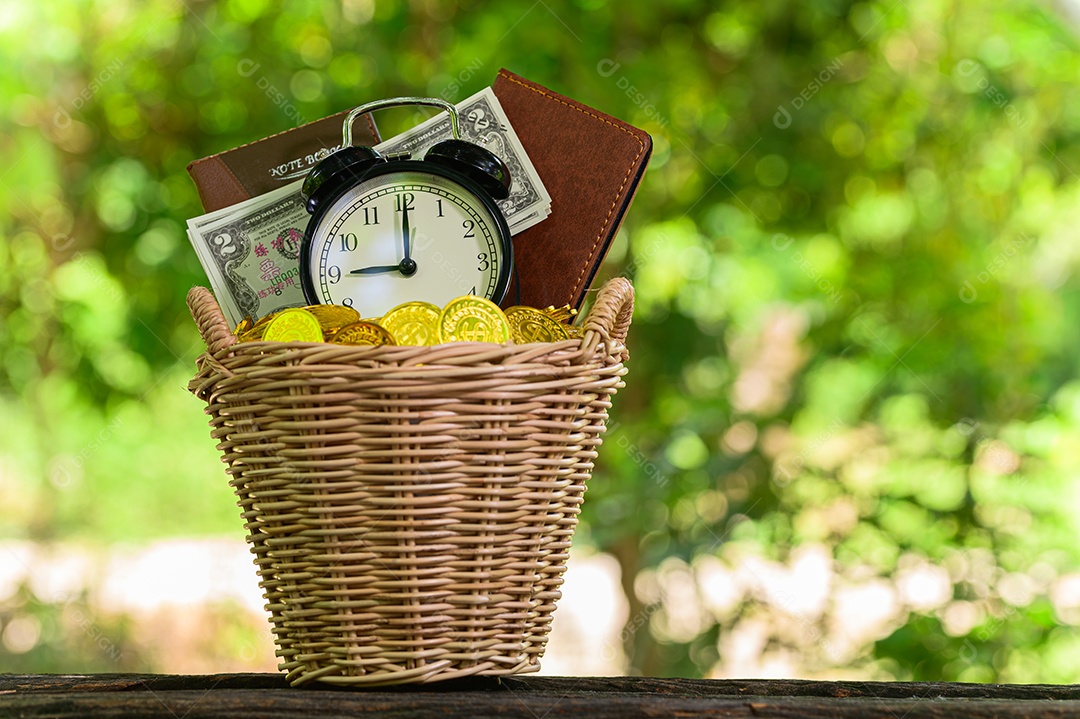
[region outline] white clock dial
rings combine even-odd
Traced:
[[[503,251],[497,221],[481,201],[454,180],[427,172],[399,171],[373,177],[357,185],[334,203],[322,217],[314,233],[308,261],[316,295],[322,303],[354,306],[364,317],[376,317],[406,301],[426,301],[442,307],[449,300],[467,293],[492,298],[505,274]],[[409,259],[405,258],[407,231]]]

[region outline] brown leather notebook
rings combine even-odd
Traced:
[[[211,212],[262,194],[303,178],[315,163],[330,152],[339,148],[342,141],[342,125],[348,110],[191,163],[187,169],[195,184],[205,211]],[[353,144],[374,145],[380,142],[378,131],[370,115],[364,115],[357,119],[353,128]]]
[[[515,262],[520,282],[520,304],[537,307],[570,305],[579,308],[618,230],[637,189],[652,150],[652,139],[646,132],[502,69],[492,87],[522,144],[552,198],[550,217],[513,237]],[[518,304],[516,283],[511,285],[504,305]]]

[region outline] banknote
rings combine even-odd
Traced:
[[[300,192],[303,180],[298,181],[229,207],[188,220],[188,235],[230,325],[235,326],[245,317],[259,318],[284,307],[306,305],[299,276],[300,243],[309,219]],[[492,91],[488,88],[457,104],[462,138],[489,148],[508,165],[512,180],[510,197],[498,202],[513,235],[545,219],[551,212],[550,197]],[[375,147],[385,154],[408,153],[417,158],[438,141],[452,137],[449,117],[443,113]]]
[[[518,221],[550,207],[550,197],[492,90],[489,86],[456,105],[459,114],[461,138],[489,149],[507,164],[512,180],[509,198],[497,202],[514,234],[525,227],[516,227]],[[421,158],[426,150],[438,142],[452,137],[451,122],[447,113],[440,113],[431,119],[377,145],[376,149],[385,154],[407,152],[414,158]]]
[[[299,273],[300,244],[309,217],[299,193],[299,183],[294,183],[243,203],[255,203],[242,211],[209,219],[197,218],[188,221],[188,235],[207,274],[216,297],[231,326],[235,326],[245,317],[256,319],[284,307],[305,305]]]

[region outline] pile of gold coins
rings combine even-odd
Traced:
[[[397,306],[378,318],[364,319],[356,308],[337,305],[314,305],[302,308],[287,308],[266,316],[255,322],[249,316],[233,330],[239,341],[326,342],[342,345],[378,345],[426,346],[459,341],[524,344],[538,342],[553,342],[584,337],[582,328],[565,323],[578,313],[570,307],[539,309],[517,305],[503,310],[487,299],[469,295],[451,300],[443,309],[426,302],[408,302]]]

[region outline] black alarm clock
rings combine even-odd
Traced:
[[[438,99],[409,97],[376,101],[353,109],[344,120],[342,148],[323,159],[308,173],[301,190],[310,218],[301,244],[300,267],[303,291],[309,304],[336,304],[354,307],[365,317],[376,317],[406,301],[426,301],[440,307],[453,298],[470,294],[501,302],[505,296],[514,261],[509,225],[495,201],[508,197],[511,179],[505,163],[486,148],[460,139],[458,114],[454,105]],[[352,123],[363,113],[401,105],[432,105],[449,112],[453,137],[431,146],[420,160],[406,154],[385,156],[369,146],[352,146]]]

